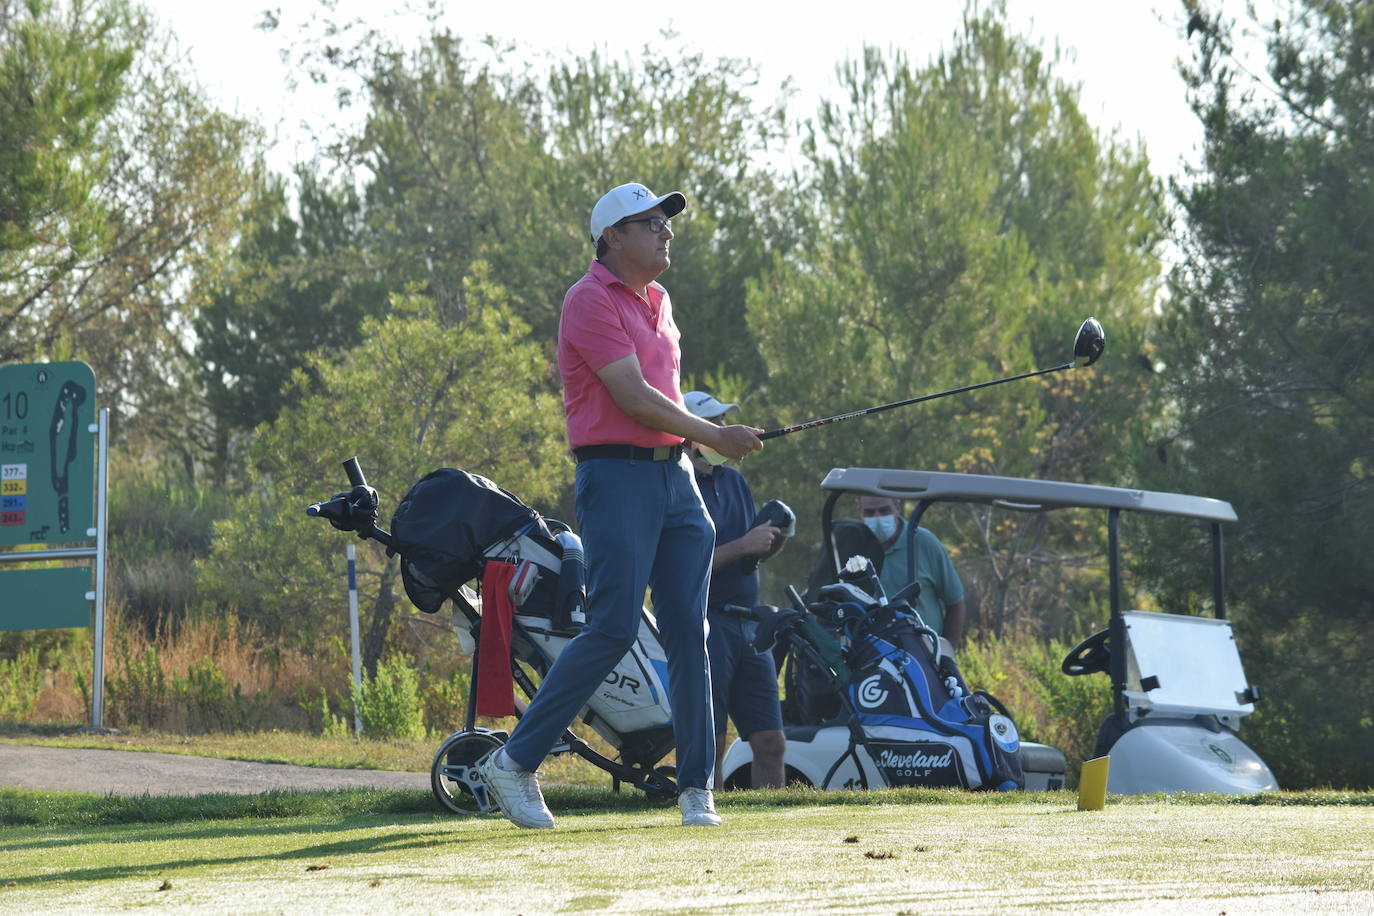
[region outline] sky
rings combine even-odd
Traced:
[[[819,99],[836,96],[835,65],[857,56],[865,45],[903,50],[914,63],[924,63],[950,45],[961,21],[965,0],[847,0],[814,4],[765,0],[703,0],[669,5],[453,0],[438,3],[444,24],[475,41],[491,34],[536,56],[587,53],[594,48],[625,60],[662,44],[662,30],[674,30],[687,47],[709,57],[747,58],[760,67],[762,87],[773,88],[789,79],[797,91],[792,110],[803,116],[813,112]],[[1187,54],[1179,0],[1007,0],[1008,19],[1013,29],[1051,51],[1057,44],[1068,57],[1055,72],[1066,82],[1081,84],[1081,108],[1095,127],[1129,142],[1142,139],[1157,174],[1179,175],[1184,162],[1196,161],[1202,132],[1188,106],[1176,62]],[[228,110],[258,120],[276,141],[268,163],[281,170],[310,157],[314,147],[301,123],[322,126],[338,116],[328,93],[309,84],[291,89],[280,53],[321,10],[321,0],[226,0],[213,4],[184,0],[141,0],[175,36],[192,69],[212,99]],[[404,0],[333,0],[335,20],[358,18],[404,42],[413,42],[426,31],[422,15],[406,11]],[[267,8],[277,11],[280,25],[273,33],[254,28]],[[1225,0],[1224,7],[1238,15],[1241,0]]]

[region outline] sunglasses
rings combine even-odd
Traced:
[[[660,217],[648,217],[646,218],[624,219],[615,224],[618,226],[631,223],[645,223],[652,233],[658,233],[671,228],[671,219]]]

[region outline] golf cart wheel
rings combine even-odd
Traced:
[[[489,753],[505,744],[499,736],[484,730],[458,732],[448,737],[438,749],[431,768],[431,785],[434,796],[444,808],[453,813],[465,815],[480,814],[495,810],[495,806],[489,801],[485,786],[476,772],[476,763]]]
[[[665,765],[654,768],[641,783],[641,787],[650,801],[665,803],[676,801],[679,791],[676,781],[676,767],[672,765]]]
[[[724,790],[752,789],[752,762],[741,765],[723,777],[722,783]]]

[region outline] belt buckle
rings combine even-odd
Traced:
[[[652,454],[652,461],[664,461],[669,459],[671,451],[671,447],[665,446],[654,447]]]

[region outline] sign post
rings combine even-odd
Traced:
[[[108,408],[96,412],[94,372],[84,362],[69,362],[0,366],[0,547],[31,548],[0,553],[0,564],[44,562],[44,568],[0,572],[0,631],[91,626],[94,609],[92,728],[102,729],[103,700],[104,596],[107,526]],[[95,559],[95,588],[91,588],[91,568],[54,565],[49,560]],[[98,440],[100,453],[97,467],[93,447]],[[47,549],[54,544],[77,544],[81,546]]]
[[[360,654],[360,628],[356,566],[356,546],[352,543],[348,543],[347,551],[348,591],[353,683],[356,689],[352,692],[355,697],[359,695],[363,685]],[[355,734],[360,735],[364,732],[360,710],[355,699],[354,706],[354,722]]]

